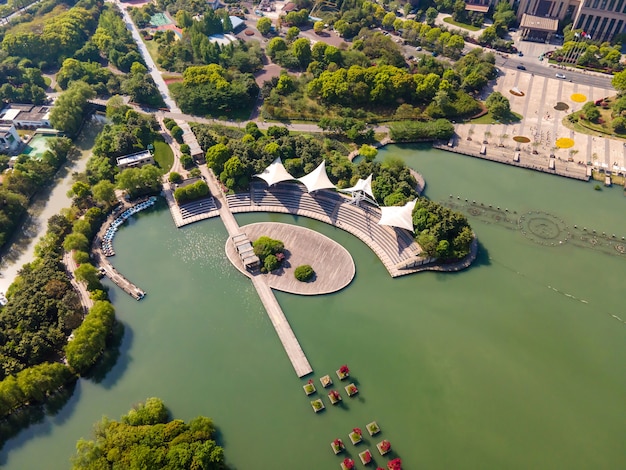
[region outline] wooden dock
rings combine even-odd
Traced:
[[[271,289],[261,275],[252,276],[252,281],[258,293],[270,319],[273,325],[298,377],[303,377],[313,372],[312,369],[301,347]]]
[[[269,317],[298,377],[302,377],[312,373],[312,369],[272,290],[262,275],[252,276],[252,281],[259,295]],[[216,207],[219,211],[220,217],[231,237],[241,234],[242,232],[231,211],[212,171],[203,165],[200,170],[209,186]]]

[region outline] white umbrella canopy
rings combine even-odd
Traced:
[[[335,185],[330,181],[326,172],[324,159],[321,164],[314,170],[308,174],[298,179],[298,180],[305,185],[309,193],[323,189],[335,189]]]
[[[384,225],[402,228],[414,233],[414,229],[412,219],[412,213],[417,201],[417,200],[407,202],[404,206],[381,207],[381,217],[378,223],[380,225]]]
[[[269,185],[267,186],[272,186],[281,182],[294,180],[295,178],[287,172],[284,166],[280,157],[278,157],[261,173],[253,176],[263,179]]]

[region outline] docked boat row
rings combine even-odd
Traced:
[[[101,245],[103,254],[108,257],[114,256],[115,252],[112,246],[112,240],[119,227],[129,218],[133,215],[154,205],[157,199],[155,196],[151,196],[150,198],[127,209],[116,218],[113,221],[106,231],[102,239]]]

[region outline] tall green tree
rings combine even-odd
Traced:
[[[67,90],[60,95],[56,101],[50,113],[50,121],[53,127],[64,132],[69,135],[75,135],[79,130],[84,119],[88,100],[95,97],[95,92],[89,85],[81,81],[76,81],[71,83]]]

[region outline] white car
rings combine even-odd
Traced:
[[[556,73],[556,78],[562,79],[566,79],[566,76],[565,75],[560,73]]]

